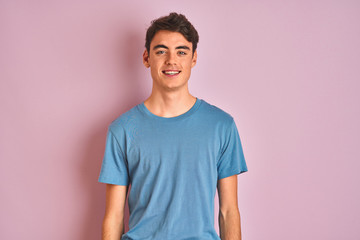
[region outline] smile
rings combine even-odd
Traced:
[[[169,76],[173,76],[177,75],[182,71],[172,70],[163,70],[165,71],[161,71],[166,75]]]

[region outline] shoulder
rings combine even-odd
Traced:
[[[202,112],[206,117],[207,119],[212,120],[213,120],[218,123],[222,123],[228,126],[232,124],[234,120],[232,115],[228,112],[217,106],[204,100],[202,100]]]
[[[114,132],[124,131],[124,130],[137,124],[140,120],[141,114],[138,108],[138,105],[137,105],[133,107],[120,115],[113,120],[109,125],[109,130],[113,131]]]

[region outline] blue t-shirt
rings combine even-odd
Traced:
[[[108,128],[105,151],[98,182],[119,185],[131,185],[128,200],[130,214],[129,219],[129,231],[122,235],[121,240],[169,239],[173,240],[188,239],[199,240],[220,239],[214,228],[214,201],[218,179],[246,172],[247,168],[237,128],[232,116],[219,108],[208,103],[204,100],[197,98],[195,104],[186,112],[179,116],[167,118],[158,116],[150,112],[142,102],[121,115],[110,124]]]

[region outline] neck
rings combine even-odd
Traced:
[[[196,101],[196,97],[192,96],[186,88],[186,91],[163,92],[155,91],[154,92],[154,88],[151,94],[144,102],[144,104],[149,111],[156,115],[163,117],[175,117],[180,115],[186,112],[194,105]]]

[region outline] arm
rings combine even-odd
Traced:
[[[124,210],[126,199],[127,194],[128,186],[116,185],[110,184],[106,184],[106,204],[105,215],[103,220],[102,229],[102,240],[120,240],[122,235],[124,232]]]
[[[241,232],[240,215],[238,207],[237,196],[237,174],[232,176],[221,179],[219,179],[217,184],[219,201],[219,220],[220,238],[223,240],[241,240]]]

